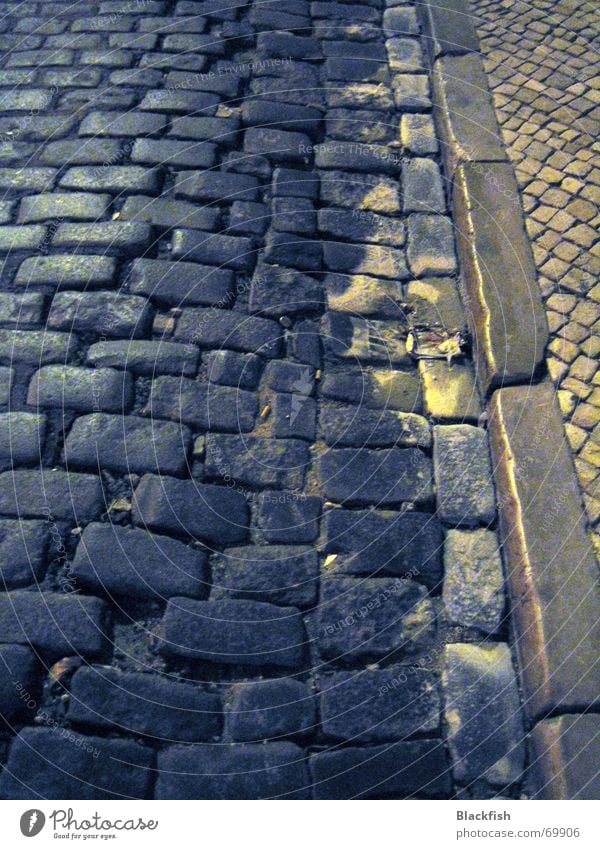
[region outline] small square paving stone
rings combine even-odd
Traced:
[[[432,215],[413,215],[409,216],[408,227],[408,259],[410,268],[415,276],[420,277],[430,274],[438,275],[453,274],[457,267],[454,239],[453,225],[450,219],[442,216]]]
[[[237,683],[232,686],[230,693],[231,700],[226,715],[227,726],[233,740],[241,742],[255,742],[295,735],[304,736],[313,733],[316,726],[316,708],[315,699],[309,686],[292,678],[281,678],[276,680],[265,680]]]
[[[438,164],[428,158],[414,158],[408,160],[404,163],[402,171],[403,203],[404,212],[445,213],[446,205],[443,183]]]
[[[291,492],[271,490],[261,493],[257,499],[257,508],[255,514],[255,521],[261,535],[268,543],[309,543],[314,541],[319,533],[319,519],[322,501],[318,496],[308,496]]]
[[[209,352],[203,357],[203,362],[206,367],[207,378],[209,382],[250,390],[255,389],[258,383],[263,364],[261,358],[253,354],[244,354],[233,351],[222,350]]]
[[[443,592],[444,605],[450,621],[466,627],[472,627],[489,634],[497,633],[501,629],[504,619],[506,599],[501,557],[496,532],[478,528],[471,531],[447,530],[444,551],[444,564],[445,576]]]
[[[414,113],[402,114],[400,127],[401,133],[401,141],[404,148],[411,153],[417,156],[421,156],[437,153],[439,147],[432,118],[430,115]]]
[[[425,70],[424,60],[418,39],[408,38],[394,37],[386,40],[386,47],[388,54],[389,65],[392,71],[407,73],[411,73]]]
[[[496,513],[494,488],[487,433],[484,429],[467,425],[434,426],[434,446],[433,459],[438,508],[441,518],[450,524],[456,525],[475,526],[479,524],[488,524],[494,520]]]
[[[318,648],[323,658],[341,663],[389,659],[391,655],[397,658],[428,650],[435,638],[436,622],[434,607],[424,586],[404,579],[378,578],[363,579],[336,577],[322,579],[321,598],[318,613]]]
[[[483,410],[473,368],[468,361],[449,364],[441,360],[419,360],[419,371],[423,384],[425,406],[429,415],[437,421],[462,422],[476,422]]]
[[[403,112],[415,113],[426,112],[431,109],[432,105],[430,93],[429,77],[425,74],[416,74],[398,73],[393,76],[392,83],[395,104],[397,109]]]
[[[444,662],[443,683],[445,699],[445,716],[448,727],[448,739],[455,779],[465,784],[483,778],[498,787],[514,784],[520,780],[524,766],[525,754],[525,733],[521,713],[519,695],[509,647],[504,643],[481,645],[457,644],[446,646]]]
[[[440,695],[436,674],[425,669],[395,665],[384,670],[368,668],[360,671],[336,672],[319,676],[320,700],[320,714],[323,732],[326,736],[340,741],[365,742],[376,742],[401,739],[417,733],[435,735],[440,726]]]
[[[10,411],[12,412],[0,413],[0,469],[3,470],[15,467],[22,464],[39,463],[42,455],[46,428],[46,419],[44,415],[34,413]]]
[[[0,559],[2,563],[1,571],[3,587],[8,590],[26,586],[42,579],[46,570],[46,554],[49,540],[50,524],[44,520],[22,521],[18,520],[2,519],[0,523]]]

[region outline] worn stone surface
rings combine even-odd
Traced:
[[[496,532],[487,530],[479,529],[470,531],[450,530],[446,532],[444,548],[444,570],[445,576],[443,594],[445,608],[450,621],[468,627],[473,627],[487,633],[498,632],[504,621],[505,605],[504,580],[501,559]]]
[[[443,520],[451,524],[471,526],[491,523],[495,518],[496,510],[493,478],[486,431],[467,425],[434,426],[434,469],[438,509]]]
[[[312,733],[316,725],[316,708],[315,699],[309,687],[301,682],[290,678],[233,684],[231,689],[230,700],[226,714],[226,721],[233,740],[241,742],[257,742],[261,740],[293,736],[304,737]]]
[[[597,767],[598,759],[598,738],[599,722],[597,714],[573,714],[543,720],[535,725],[531,733],[533,788],[532,797],[536,799],[560,799],[597,800],[600,789]]]
[[[525,752],[523,729],[517,685],[509,648],[506,644],[473,645],[459,643],[448,645],[445,650],[443,679],[446,693],[445,716],[449,729],[448,739],[455,777],[463,784],[482,776],[493,785],[503,787],[518,781],[524,768]]]

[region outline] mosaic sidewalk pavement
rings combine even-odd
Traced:
[[[521,189],[528,233],[531,239],[552,337],[547,356],[548,370],[557,387],[567,438],[570,443],[597,554],[600,558],[600,374],[597,361],[600,353],[600,243],[599,239],[600,163],[598,136],[600,129],[600,17],[595,3],[541,0],[535,3],[471,0],[471,8],[480,39],[481,51],[502,132]]]

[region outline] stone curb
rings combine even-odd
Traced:
[[[441,141],[445,171],[452,184],[452,205],[470,326],[474,338],[478,377],[488,398],[489,428],[506,576],[513,609],[513,622],[525,711],[531,725],[530,740],[532,797],[553,799],[598,798],[595,764],[600,761],[599,717],[591,714],[576,722],[576,715],[600,708],[600,676],[595,672],[600,620],[597,564],[585,530],[586,520],[553,386],[548,382],[534,384],[541,379],[548,329],[513,169],[506,156],[466,0],[425,0],[421,14],[433,71],[434,118]]]

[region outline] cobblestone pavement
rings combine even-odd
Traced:
[[[424,798],[518,796],[523,789],[524,736],[509,636],[488,446],[468,352],[456,348],[465,320],[457,291],[455,249],[432,121],[429,82],[413,3],[246,2],[82,2],[3,3],[0,82],[1,281],[0,544],[4,590],[0,595],[2,798]]]
[[[549,371],[557,387],[567,435],[572,450],[597,553],[600,558],[600,410],[600,373],[597,366],[600,349],[600,287],[597,281],[600,268],[600,244],[598,240],[600,189],[600,164],[598,138],[600,127],[600,57],[598,43],[600,24],[596,3],[541,0],[535,3],[470,0],[479,34],[482,54],[503,134],[520,185],[528,230],[532,243],[552,336],[547,359]]]

